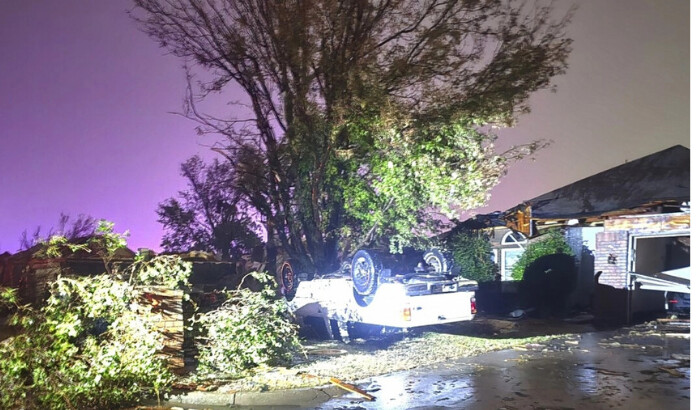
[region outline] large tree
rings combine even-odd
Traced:
[[[456,210],[483,205],[510,162],[531,153],[539,143],[523,144],[503,153],[495,152],[490,126],[511,126],[519,114],[528,110],[527,99],[535,91],[551,87],[551,78],[564,72],[571,42],[563,31],[570,17],[568,12],[556,18],[550,6],[527,1],[463,0],[136,0],[132,14],[148,34],[175,55],[185,58],[193,72],[208,72],[211,81],[189,82],[186,114],[200,123],[199,130],[226,136],[223,152],[240,170],[236,189],[246,194],[267,223],[269,250],[276,241],[290,255],[308,268],[323,271],[335,266],[340,255],[386,238],[395,250],[439,228],[440,223],[454,216]],[[229,83],[240,86],[248,99],[245,110],[232,110],[230,118],[218,118],[198,110],[198,97],[229,90]]]
[[[230,164],[216,160],[210,164],[205,164],[199,156],[193,156],[181,165],[181,175],[187,179],[187,189],[179,192],[178,198],[170,198],[159,204],[157,211],[159,219],[165,230],[161,245],[166,251],[183,252],[191,250],[200,250],[214,252],[225,260],[232,260],[250,251],[260,242],[250,210],[244,196],[234,189],[235,174]]]

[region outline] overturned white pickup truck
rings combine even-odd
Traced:
[[[392,268],[386,268],[388,258],[381,262],[376,253],[361,249],[339,272],[306,280],[294,274],[293,264],[287,262],[282,266],[281,273],[282,292],[286,297],[289,308],[300,323],[315,322],[318,326],[321,322],[328,335],[343,339],[359,337],[388,328],[401,329],[471,320],[476,312],[475,292],[478,286],[476,282],[451,275],[451,266],[441,252],[434,249],[425,253],[412,271],[401,274],[392,274]],[[400,267],[401,263],[394,263],[393,268]],[[402,262],[406,268],[405,256]]]

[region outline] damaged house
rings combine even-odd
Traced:
[[[511,270],[529,242],[535,241],[549,229],[560,229],[574,252],[577,271],[575,289],[568,297],[567,308],[588,309],[593,305],[597,318],[617,322],[628,322],[643,315],[663,311],[666,307],[665,292],[690,292],[689,278],[690,254],[690,149],[677,145],[644,157],[628,162],[531,199],[507,211],[477,216],[458,225],[455,229],[481,230],[488,233],[501,280],[500,290],[504,296],[518,291],[518,282],[512,282]]]
[[[580,304],[593,297],[596,314],[614,321],[630,321],[645,314],[665,310],[665,291],[690,293],[689,278],[690,254],[690,149],[677,145],[650,155],[628,162],[531,199],[505,212],[504,217],[506,226],[532,239],[548,228],[561,227],[575,254],[579,271],[576,289],[569,304]]]

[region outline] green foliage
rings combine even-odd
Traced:
[[[234,375],[255,366],[286,363],[291,359],[292,352],[301,347],[297,334],[297,326],[292,322],[285,303],[277,298],[273,278],[265,273],[251,272],[251,276],[262,284],[262,290],[256,291],[240,287],[236,290],[228,293],[228,299],[217,309],[198,316],[197,322],[203,326],[204,332],[203,342],[199,344],[199,370],[204,373],[220,372]]]
[[[497,272],[497,266],[493,261],[492,247],[488,239],[481,232],[463,232],[455,235],[450,241],[450,245],[456,265],[461,267],[460,276],[481,282],[490,281],[494,279]]]
[[[18,302],[18,298],[17,289],[13,288],[5,287],[0,286],[0,307],[7,306],[15,306]]]
[[[130,273],[130,282],[137,285],[153,285],[164,286],[173,289],[180,289],[185,290],[190,288],[189,277],[192,272],[192,263],[184,261],[177,255],[160,255],[147,260],[138,255],[135,261],[129,269]]]
[[[4,316],[10,312],[14,311],[18,307],[19,299],[18,293],[17,289],[13,288],[5,287],[0,286],[0,316]]]
[[[90,252],[89,246],[86,244],[76,244],[69,241],[69,239],[63,236],[51,236],[46,241],[40,240],[37,241],[38,244],[42,245],[37,252],[32,255],[39,258],[59,258],[66,252],[72,253],[80,251]]]
[[[349,216],[353,217],[363,232],[372,232],[372,236],[358,239],[361,241],[378,237],[388,237],[393,252],[400,252],[402,247],[415,244],[416,240],[440,229],[445,218],[455,218],[459,209],[474,208],[483,205],[488,198],[490,189],[498,182],[506,167],[506,158],[495,154],[493,147],[493,137],[473,129],[474,125],[463,121],[446,125],[424,125],[407,127],[400,131],[390,124],[385,128],[377,126],[374,131],[377,148],[369,158],[370,165],[365,176],[358,175],[347,185],[345,208]]]
[[[118,269],[115,265],[114,260],[117,252],[121,249],[126,247],[127,241],[129,234],[128,230],[123,233],[114,232],[114,223],[103,219],[98,222],[94,237],[93,235],[89,240],[88,243],[92,248],[96,249],[96,254],[101,257],[104,263],[107,273],[116,274]]]
[[[556,254],[560,253],[573,256],[574,254],[571,248],[568,244],[563,234],[557,230],[551,230],[546,233],[540,238],[527,244],[525,251],[517,262],[513,265],[512,276],[513,280],[522,280],[526,268],[536,260],[542,256]]]
[[[128,231],[121,233],[114,232],[114,223],[106,220],[99,220],[94,231],[87,239],[84,243],[75,243],[75,239],[81,238],[71,238],[61,235],[53,235],[45,240],[41,239],[37,239],[37,244],[43,245],[32,255],[39,258],[58,258],[78,252],[90,253],[94,251],[96,255],[102,259],[107,273],[113,274],[117,274],[117,269],[114,263],[114,259],[118,251],[126,247],[127,239],[129,235]]]
[[[572,14],[560,13],[539,1],[509,2],[483,0],[438,2],[402,0],[387,2],[343,1],[334,0],[300,1],[203,2],[196,0],[136,0],[131,13],[147,34],[175,55],[185,59],[210,78],[201,82],[191,74],[184,114],[198,122],[198,132],[222,135],[221,152],[237,170],[229,185],[244,196],[288,256],[321,273],[329,272],[338,261],[360,247],[389,243],[396,252],[419,236],[429,236],[458,211],[482,205],[509,164],[534,152],[541,144],[521,144],[503,153],[494,149],[492,128],[513,125],[521,113],[528,112],[528,97],[537,90],[552,88],[551,79],[565,71],[572,43],[564,31]],[[208,115],[199,106],[199,96],[225,93],[233,82],[244,89],[251,112],[239,115]],[[191,221],[192,215],[170,203],[174,215]]]
[[[107,275],[87,278],[72,278],[60,277],[52,284],[47,304],[37,311],[26,308],[13,318],[13,324],[24,326],[23,332],[0,345],[0,388],[4,392],[0,399],[0,406],[4,408],[28,407],[33,408],[106,408],[135,403],[145,396],[161,394],[172,379],[161,357],[156,354],[162,346],[163,336],[153,329],[149,312],[136,306],[136,295],[132,287]]]
[[[114,232],[114,222],[104,220],[100,220],[95,231],[96,237],[91,240],[101,245],[100,248],[102,248],[107,255],[112,255],[122,248],[126,247],[129,234],[129,232],[119,233]]]
[[[50,294],[44,305],[37,309],[22,305],[9,323],[24,328],[18,335],[0,343],[0,408],[50,408],[54,409],[97,408],[115,408],[134,404],[145,397],[152,396],[160,397],[168,388],[174,377],[167,369],[164,357],[159,354],[165,337],[154,328],[157,318],[151,311],[151,306],[140,302],[137,286],[146,284],[182,287],[191,271],[191,265],[171,256],[155,258],[149,262],[139,261],[124,273],[114,272],[88,277],[72,277],[60,276],[49,285]],[[125,245],[122,234],[112,234],[112,224],[106,223],[103,227],[101,239],[105,258],[111,258],[118,249]],[[17,303],[12,294],[3,290],[0,294],[1,303]],[[49,242],[63,248],[67,244],[58,239]]]

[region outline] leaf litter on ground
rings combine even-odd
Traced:
[[[486,352],[541,344],[558,337],[565,337],[569,335],[538,336],[523,338],[500,339],[428,332],[414,336],[392,335],[387,338],[366,341],[362,340],[345,344],[341,342],[328,342],[306,343],[307,354],[299,354],[291,367],[271,367],[257,369],[235,380],[228,380],[219,386],[219,390],[232,391],[250,391],[286,389],[317,386],[327,384],[328,378],[333,377],[349,382],[398,371],[433,365],[464,357],[474,356]]]

